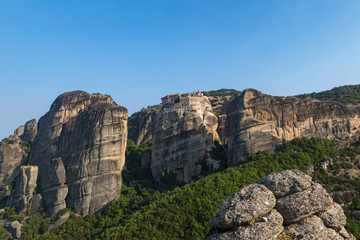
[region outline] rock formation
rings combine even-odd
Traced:
[[[73,208],[76,213],[84,215],[93,213],[101,209],[108,203],[119,195],[121,180],[121,172],[124,162],[127,137],[127,110],[123,107],[117,106],[109,96],[100,94],[91,94],[80,91],[76,91],[61,94],[51,106],[50,111],[39,120],[37,135],[33,143],[29,164],[39,166],[39,182],[41,186],[41,194],[48,214],[52,215],[61,209],[66,207]]]
[[[4,228],[9,232],[12,238],[10,239],[20,239],[21,235],[21,229],[22,225],[17,221],[13,221],[11,222],[6,222],[8,223],[4,224]]]
[[[217,129],[217,118],[213,113],[211,105],[206,97],[188,96],[186,97],[179,97],[178,101],[169,106],[165,106],[159,113],[156,118],[153,136],[153,150],[151,160],[151,167],[154,178],[158,181],[162,175],[168,172],[176,172],[178,180],[189,182],[193,176],[198,174],[201,170],[200,161],[209,158],[209,153],[213,146],[213,141],[218,138]]]
[[[0,187],[4,187],[8,183],[14,180],[15,176],[19,174],[20,170],[20,165],[24,163],[27,155],[25,151],[21,148],[20,144],[21,140],[17,135],[10,135],[9,137],[2,140],[0,144]]]
[[[142,109],[141,111],[134,114],[130,117],[128,123],[129,139],[130,139],[134,140],[135,144],[139,145],[140,144],[145,143],[152,139],[155,126],[155,120],[160,110],[161,109],[155,108],[150,108],[152,109],[145,108],[147,109]]]
[[[356,238],[345,230],[346,218],[340,205],[334,202],[330,196],[322,186],[316,183],[312,182],[311,177],[297,170],[287,170],[280,173],[269,175],[260,180],[258,184],[253,184],[245,187],[237,192],[220,204],[216,213],[209,223],[211,230],[206,238],[207,240],[234,239],[270,240],[291,239],[302,239],[306,240],[319,239],[319,240],[336,239],[342,240]]]
[[[31,142],[35,139],[37,132],[37,123],[36,119],[33,119],[26,122],[25,125],[18,127],[14,132],[14,134],[18,135],[22,141]]]
[[[309,138],[317,136],[325,138],[334,139],[345,141],[354,137],[359,137],[360,133],[360,107],[356,106],[345,106],[339,103],[331,101],[321,101],[308,98],[303,100],[295,97],[289,97],[283,98],[270,96],[253,89],[247,89],[239,96],[233,99],[226,107],[226,127],[225,132],[228,142],[228,152],[229,166],[234,166],[240,161],[259,151],[274,151],[284,140],[288,141],[298,137],[305,137]]]
[[[34,195],[38,173],[38,167],[36,166],[21,166],[20,169],[20,173],[17,177],[15,186],[17,187],[12,191],[12,193],[10,198],[7,202],[7,206],[14,207],[17,211],[21,211],[25,209],[26,204],[30,202]]]

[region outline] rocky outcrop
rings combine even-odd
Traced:
[[[214,217],[210,220],[209,225],[211,227],[215,227],[220,230],[225,229],[229,229],[250,223],[253,219],[257,219],[266,216],[274,207],[276,203],[276,199],[270,190],[264,186],[259,184],[253,184],[245,187],[238,192],[235,193],[224,202],[219,205],[218,210]]]
[[[7,206],[14,207],[17,211],[21,211],[25,209],[26,204],[30,202],[30,201],[33,197],[35,192],[36,184],[38,173],[38,167],[36,166],[21,166],[20,169],[20,173],[17,177],[16,183],[15,185],[16,187],[13,191],[10,198],[7,202]]]
[[[216,213],[209,223],[211,229],[206,239],[210,240],[221,239],[250,239],[254,240],[283,239],[317,239],[321,240],[336,239],[342,240],[356,238],[345,230],[346,218],[342,208],[338,204],[333,202],[331,198],[324,188],[320,185],[311,181],[311,177],[304,174],[297,170],[287,170],[280,173],[269,175],[260,180],[259,184],[253,184],[245,187],[220,204]]]
[[[21,139],[16,135],[10,135],[9,137],[2,140],[0,144],[0,187],[4,187],[6,183],[9,183],[14,180],[17,175],[19,174],[20,170],[20,166],[25,162],[27,154],[20,146]]]
[[[101,209],[108,203],[119,195],[121,180],[121,172],[124,162],[127,137],[127,110],[123,107],[116,105],[110,96],[99,94],[91,94],[81,91],[76,91],[61,94],[51,106],[50,110],[38,121],[38,132],[33,144],[29,164],[39,166],[39,180],[43,200],[48,214],[53,215],[62,208],[69,207],[79,214],[84,215],[93,213]]]
[[[59,227],[63,225],[68,220],[70,216],[70,212],[67,212],[65,213],[57,220],[51,225],[48,227],[47,232],[50,232]]]
[[[19,137],[22,141],[31,142],[34,140],[37,134],[37,123],[36,119],[33,119],[26,122],[25,125],[23,125],[17,128],[14,132],[14,134],[18,135]]]
[[[335,202],[343,206],[344,205],[351,204],[353,200],[354,200],[357,195],[357,192],[354,190],[348,190],[346,191],[339,191],[331,193],[331,197],[333,198],[334,202]]]
[[[288,141],[298,137],[305,137],[309,138],[317,136],[325,138],[334,139],[346,142],[350,139],[359,137],[360,133],[360,107],[356,106],[345,106],[339,103],[331,101],[321,101],[308,98],[303,100],[295,97],[273,97],[262,93],[253,89],[247,89],[240,95],[227,104],[226,111],[227,116],[225,133],[228,141],[228,157],[230,166],[234,166],[240,161],[259,151],[274,151],[284,140]]]
[[[179,97],[179,101],[170,106],[165,106],[156,117],[155,126],[153,134],[153,150],[151,160],[151,169],[155,180],[159,181],[160,177],[166,173],[173,172],[177,174],[178,180],[188,182],[201,171],[200,161],[210,157],[209,153],[214,145],[213,141],[218,138],[217,129],[217,118],[213,113],[211,105],[206,97]]]
[[[133,114],[129,119],[128,123],[129,139],[132,139],[137,145],[148,142],[150,140],[152,140],[155,126],[155,120],[160,110],[161,109],[155,108],[150,108],[152,109],[145,108],[147,109],[143,109],[139,112]]]
[[[4,227],[11,235],[12,239],[20,239],[21,235],[21,227],[22,225],[17,221],[11,221],[13,222],[9,222],[4,225]]]

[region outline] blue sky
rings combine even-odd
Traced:
[[[355,0],[291,1],[261,1],[257,0],[241,1],[188,1],[184,0],[178,1],[118,1],[63,0],[53,1],[20,1],[0,0],[0,107],[1,111],[0,126],[0,138],[8,136],[18,126],[33,118],[39,118],[47,112],[54,99],[61,93],[74,90],[83,90],[91,93],[98,92],[110,94],[116,102],[128,108],[130,114],[149,105],[159,104],[161,96],[171,93],[226,88],[238,89],[255,88],[267,94],[284,96],[330,89],[336,86],[360,83],[360,1]]]

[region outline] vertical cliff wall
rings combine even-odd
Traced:
[[[48,213],[52,215],[61,209],[67,207],[72,208],[81,215],[91,214],[99,210],[119,195],[121,183],[121,171],[124,164],[127,138],[127,108],[115,105],[110,96],[99,94],[91,94],[80,91],[75,91],[62,94],[55,101],[48,112],[38,122],[38,132],[33,144],[30,160],[30,164],[38,166],[39,170],[39,181],[41,185],[43,199]]]
[[[157,116],[160,110],[159,108],[154,108],[150,109],[146,108],[147,109],[142,109],[141,111],[134,114],[129,118],[128,125],[129,135],[128,137],[134,141],[136,145],[142,144],[147,142],[153,138],[153,132],[154,132],[156,116]]]
[[[20,147],[21,140],[16,134],[8,136],[10,137],[3,139],[0,143],[0,193],[0,199],[5,196],[6,192],[6,185],[11,183],[19,173],[20,171],[20,165],[24,163],[28,154]]]
[[[193,176],[198,174],[201,169],[200,165],[198,165],[200,161],[209,157],[209,153],[213,146],[214,139],[219,138],[217,131],[217,118],[213,113],[211,105],[206,97],[180,97],[178,102],[166,108],[163,108],[156,117],[155,126],[153,134],[153,148],[151,164],[151,168],[154,178],[157,180],[167,172],[176,172],[178,180],[189,182]]]
[[[298,98],[292,97],[283,98],[270,96],[253,89],[247,89],[239,96],[234,99],[227,105],[226,114],[227,115],[225,133],[228,140],[228,149],[229,165],[233,166],[250,155],[259,151],[274,151],[284,140],[288,141],[298,137],[314,137],[316,136],[343,141],[349,141],[353,137],[357,138],[360,134],[360,107],[352,106],[345,106],[339,103],[331,101],[321,101],[309,98],[302,100]]]

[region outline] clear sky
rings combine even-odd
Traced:
[[[118,104],[127,107],[130,114],[146,106],[160,103],[160,98],[167,94],[197,90],[213,90],[223,88],[245,89],[254,88],[268,94],[284,96],[330,89],[336,86],[360,83],[360,0],[306,0],[287,1],[253,0],[199,1],[176,0],[160,1],[112,0],[100,1],[82,0],[24,1],[0,0],[0,110],[0,139],[12,133],[15,128],[33,118],[39,118],[48,111],[51,104],[60,93],[81,89],[91,93],[98,92],[110,94]]]

